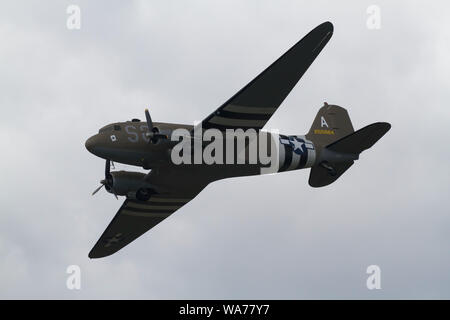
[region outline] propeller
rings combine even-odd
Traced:
[[[154,128],[153,123],[149,112],[148,109],[145,109],[145,112],[146,120],[148,128],[148,132],[146,133],[146,137],[150,139],[151,142],[155,143],[159,140],[157,139],[168,139],[168,136],[159,132],[159,131],[155,126]]]
[[[110,189],[111,191],[115,196],[117,200],[119,198],[113,188],[113,180],[112,176],[110,172],[111,162],[110,160],[106,160],[105,167],[105,179],[101,180],[100,183],[101,185],[97,188],[96,188],[92,194],[92,196],[94,195],[103,187],[107,188],[108,192]]]

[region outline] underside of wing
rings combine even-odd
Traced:
[[[99,258],[111,255],[127,245],[146,232],[158,224],[192,199],[194,197],[186,197],[174,195],[154,195],[147,201],[140,201],[132,199],[126,199],[121,207],[98,241],[89,254],[89,258]]]
[[[271,65],[203,121],[202,125],[204,129],[215,128],[222,130],[239,128],[246,129],[252,128],[258,130],[263,128],[266,123],[277,109],[331,38],[333,31],[333,25],[329,22],[325,22],[314,29],[303,38]]]

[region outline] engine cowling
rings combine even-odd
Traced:
[[[145,201],[149,199],[151,195],[155,193],[155,191],[151,184],[145,181],[146,174],[138,172],[122,171],[116,171],[110,173],[112,180],[112,185],[107,185],[106,190],[111,193],[115,193],[117,195],[126,196],[138,199],[139,200]]]

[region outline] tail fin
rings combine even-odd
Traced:
[[[306,137],[319,147],[319,152],[316,164],[311,169],[309,181],[310,186],[315,187],[320,187],[328,185],[335,181],[359,158],[359,154],[365,150],[373,146],[392,126],[388,123],[382,122],[374,123],[354,132],[350,119],[346,110],[337,106],[326,105],[319,110],[311,130]],[[318,129],[327,125],[329,129]]]
[[[312,141],[317,145],[321,146],[325,146],[354,132],[354,130],[349,116],[347,110],[339,106],[333,105],[329,105],[326,103],[318,112],[309,132],[306,136],[306,138]]]

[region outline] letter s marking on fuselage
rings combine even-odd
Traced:
[[[127,135],[132,135],[128,137],[128,140],[133,143],[134,143],[138,142],[139,138],[138,134],[135,132],[130,131],[130,127],[131,128],[135,130],[137,128],[131,125],[127,125],[129,126],[125,126],[125,131],[129,134]]]

